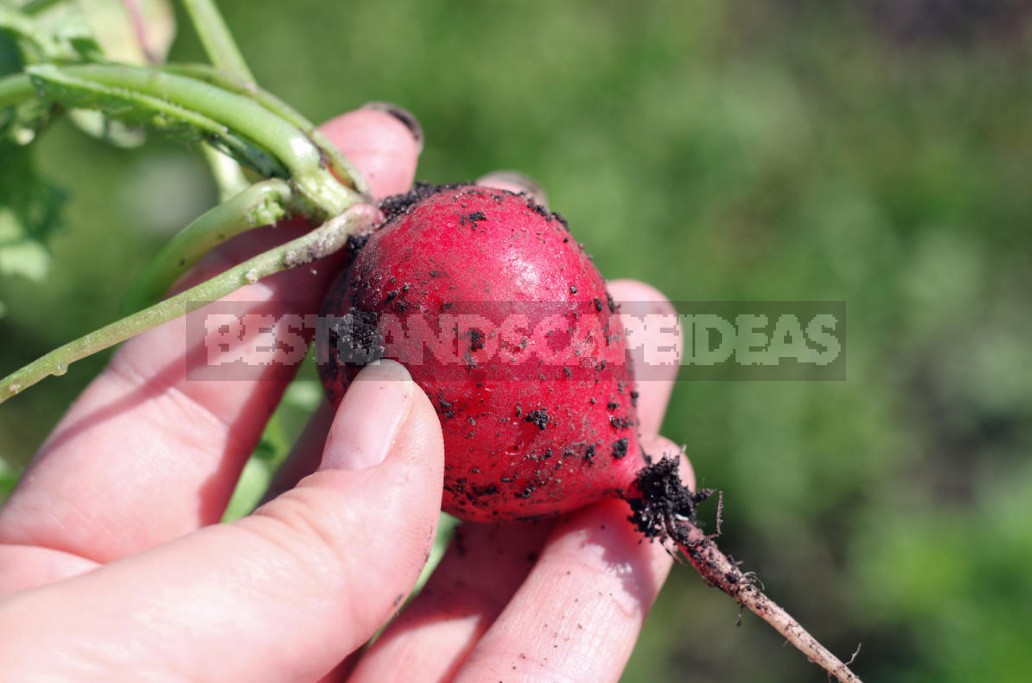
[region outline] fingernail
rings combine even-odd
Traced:
[[[392,103],[379,101],[375,101],[364,104],[363,108],[386,113],[394,117],[409,129],[410,132],[417,143],[420,150],[422,150],[424,141],[424,133],[421,125],[416,117],[410,112]]]
[[[543,207],[547,208],[548,204],[547,196],[542,186],[530,176],[514,170],[498,170],[483,176],[477,180],[477,184],[484,186],[526,194],[530,196],[535,202]]]
[[[404,367],[394,361],[384,360],[377,364],[366,366],[353,380],[339,406],[325,446],[320,469],[359,470],[375,467],[384,461],[407,414],[416,387]]]

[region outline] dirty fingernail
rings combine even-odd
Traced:
[[[392,103],[380,101],[373,101],[364,105],[363,108],[386,113],[390,115],[407,127],[415,140],[420,150],[422,150],[424,139],[424,133],[421,125],[415,115],[403,108]]]

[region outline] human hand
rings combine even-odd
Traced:
[[[245,462],[289,380],[281,373],[249,381],[188,380],[187,369],[204,362],[203,349],[190,345],[181,318],[127,343],[61,421],[0,513],[0,662],[12,680],[52,679],[83,680],[446,680],[617,680],[671,560],[658,545],[642,543],[626,522],[626,505],[617,501],[596,505],[560,522],[536,525],[464,525],[428,585],[367,652],[349,658],[396,612],[416,581],[433,539],[441,498],[443,458],[439,426],[432,405],[399,365],[389,362],[365,369],[336,412],[320,409],[274,484],[270,500],[251,515],[231,524],[218,524]],[[363,109],[333,120],[323,130],[367,176],[378,197],[406,190],[412,180],[422,140],[383,109]],[[261,313],[312,311],[335,268],[323,263],[318,269],[293,269],[238,291],[230,298]],[[648,452],[675,450],[656,436],[673,377],[639,385],[642,428]],[[194,271],[197,280],[285,238],[282,225],[228,244]],[[659,293],[639,283],[615,282],[609,287],[616,300],[650,302],[667,311]]]
[[[354,665],[349,681],[367,683],[386,681],[460,681],[466,683],[489,681],[618,681],[636,643],[646,615],[671,568],[672,558],[659,543],[647,543],[627,521],[629,510],[624,501],[604,501],[552,522],[492,524],[465,523],[456,530],[446,554],[420,593]],[[658,434],[678,368],[674,365],[649,368],[650,381],[636,382],[643,449],[654,457],[681,451]],[[657,290],[638,281],[609,281],[608,289],[624,313],[636,316],[673,313],[673,307]],[[686,460],[682,460],[681,478],[690,488],[695,486],[694,475]],[[644,342],[657,348],[666,344],[653,331]]]

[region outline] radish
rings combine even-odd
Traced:
[[[375,233],[327,298],[327,315],[341,316],[341,323],[330,327],[330,341],[353,350],[370,342],[391,351],[432,399],[442,423],[447,456],[444,510],[461,517],[480,521],[547,516],[575,509],[606,496],[621,495],[643,463],[634,428],[637,422],[633,386],[624,343],[601,277],[561,220],[518,196],[502,191],[471,187],[433,191],[415,206],[387,208],[398,215]],[[332,398],[339,399],[358,366],[339,367],[332,362],[322,366]]]
[[[363,364],[383,356],[403,363],[434,404],[442,425],[446,456],[443,510],[476,521],[531,519],[570,512],[604,498],[619,497],[630,503],[631,520],[646,537],[671,543],[705,578],[766,620],[808,656],[844,682],[860,680],[771,600],[694,523],[696,506],[712,492],[687,490],[678,479],[676,458],[651,459],[639,446],[634,386],[623,330],[602,278],[561,217],[537,205],[526,196],[479,186],[419,186],[411,193],[384,201],[385,224],[370,236],[323,300],[328,333],[320,336],[320,373],[331,400],[338,401]]]

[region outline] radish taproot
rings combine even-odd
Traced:
[[[694,523],[696,506],[712,492],[688,490],[678,479],[676,456],[654,460],[641,449],[637,433],[636,392],[623,328],[602,277],[562,219],[523,195],[471,185],[440,186],[419,185],[410,193],[384,201],[385,223],[357,245],[355,259],[331,288],[322,305],[327,333],[320,335],[319,368],[327,393],[337,403],[363,364],[385,357],[402,363],[434,404],[442,425],[446,455],[443,509],[461,518],[478,521],[532,519],[566,513],[605,498],[619,497],[630,504],[630,520],[646,537],[673,544],[703,577],[767,621],[805,654],[842,681],[860,681],[850,670],[758,589],[754,579],[742,571]]]

